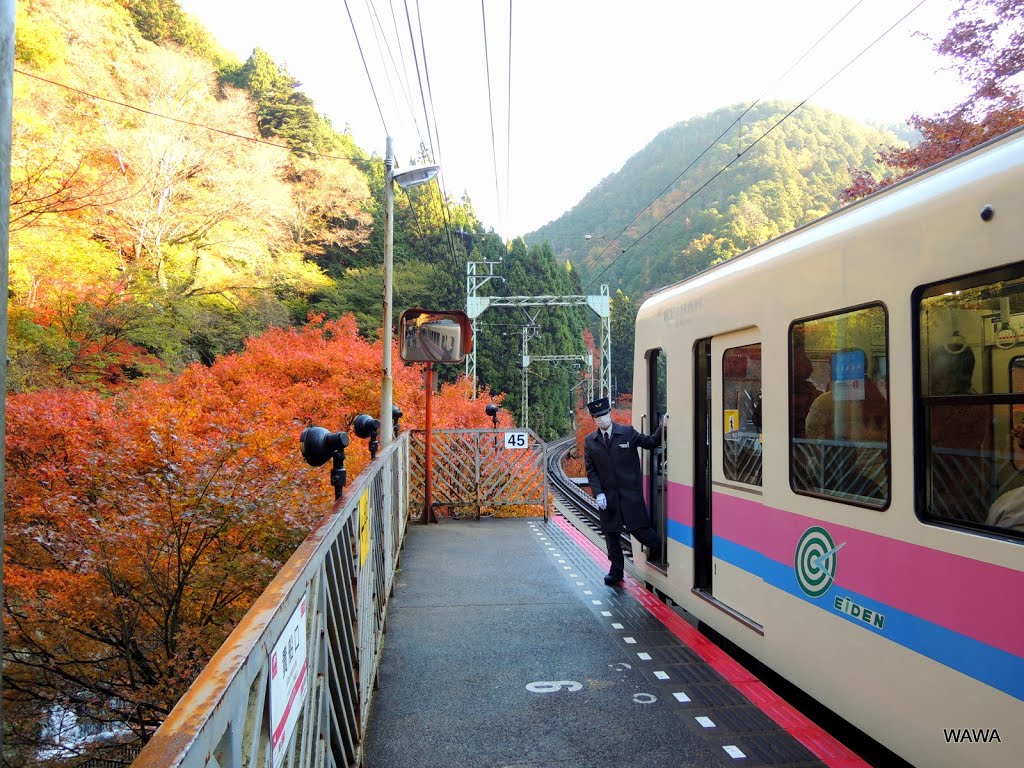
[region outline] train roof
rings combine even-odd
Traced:
[[[859,215],[886,200],[905,194],[908,188],[914,188],[953,167],[961,165],[1005,145],[1024,140],[1024,125],[996,137],[916,173],[845,207],[840,208],[725,261],[657,290],[644,301],[638,311],[638,317],[680,294],[685,289],[691,289],[717,281],[731,275],[747,271],[765,262],[788,254],[801,245],[803,238],[842,219]]]

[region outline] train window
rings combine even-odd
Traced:
[[[887,315],[883,306],[873,305],[859,309],[793,323],[790,330],[790,459],[791,487],[798,493],[828,497],[843,502],[881,509],[888,505],[890,493],[890,452],[887,347]]]
[[[1024,356],[1016,356],[1009,361],[1009,376],[1010,392],[1015,393],[1024,393]],[[1017,472],[1024,473],[1024,440],[1013,439],[1009,442],[1013,466]],[[1011,416],[1011,434],[1019,435],[1024,438],[1024,404],[1012,405]]]
[[[922,483],[919,514],[924,518],[975,529],[996,531],[1024,538],[1024,272],[1018,267],[979,274],[916,290],[915,305],[918,315],[918,417],[924,428],[918,447],[918,475]]]
[[[758,486],[762,485],[761,344],[754,344],[725,350],[723,357],[723,462],[724,474],[727,479]]]

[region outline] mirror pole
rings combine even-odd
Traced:
[[[420,519],[421,523],[438,522],[433,510],[432,493],[432,415],[433,363],[427,362],[425,373],[426,388],[425,403],[425,412],[424,487],[424,505]]]

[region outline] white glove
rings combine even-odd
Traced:
[[[668,419],[669,418],[667,413],[666,413],[662,415],[660,425],[663,429],[668,427]]]
[[[596,500],[597,506],[599,510],[605,510],[607,507],[607,500],[605,494],[601,493],[596,496]]]

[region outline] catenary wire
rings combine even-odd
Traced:
[[[419,54],[418,54],[412,26],[411,16],[409,12],[408,0],[404,0],[404,4],[409,35],[413,58],[415,65],[422,106],[425,120],[427,124],[427,135],[431,156],[434,157],[434,146],[432,134],[430,128],[430,121],[426,103],[426,99],[427,93],[423,86],[422,76],[420,71]]]
[[[445,183],[442,160],[442,151],[439,127],[435,111],[425,37],[423,32],[422,15],[419,0],[416,0],[416,11],[425,76],[427,84],[427,94],[430,105],[430,115],[433,120],[433,134],[437,143],[436,153],[432,154],[433,162],[438,163],[438,183],[441,189],[441,209],[444,220],[445,237],[449,253],[454,263],[455,258],[454,237],[452,232],[451,215],[448,196]],[[430,132],[430,127],[428,123],[428,135]]]
[[[650,233],[663,224],[711,183],[720,176],[754,148],[758,143],[801,108],[822,89],[852,67],[854,62],[876,45],[891,32],[904,22],[908,16],[929,0],[919,0],[921,1],[897,19],[895,23],[863,48],[841,68],[808,94],[791,110],[784,115],[772,126],[758,137],[744,150],[738,154],[710,178],[699,186],[679,204],[657,221],[637,239],[618,254],[584,285],[585,288],[594,285],[615,263],[643,241]]]
[[[753,109],[764,99],[764,92],[748,106],[699,154],[660,192],[625,225],[609,238],[607,235],[598,235],[608,243],[593,261],[598,262],[604,254],[625,231],[646,211],[652,206],[677,184],[681,178],[695,166],[697,162],[716,146],[721,139],[727,134]],[[844,21],[865,1],[858,0],[846,12],[778,77],[772,85],[778,85]]]
[[[401,94],[404,98],[406,107],[411,115],[416,133],[422,139],[422,133],[413,108],[405,70],[399,68],[387,36],[373,0],[366,0],[367,6],[381,58],[385,75],[389,88],[392,92],[392,102],[397,113],[399,109],[396,94],[397,89],[393,86],[384,55],[385,49],[391,64],[391,68],[395,73]],[[395,23],[396,39],[403,65],[405,64],[403,52],[400,42],[401,38],[397,34],[397,23]]]
[[[510,214],[511,209],[510,190],[512,133],[511,135],[512,114],[512,0],[509,0],[508,56],[507,114],[506,141],[506,171],[505,210],[506,222]]]

